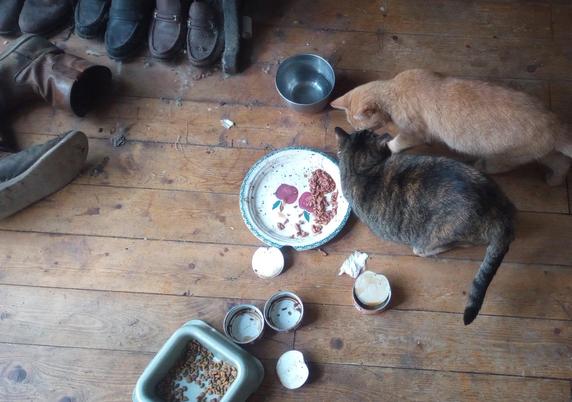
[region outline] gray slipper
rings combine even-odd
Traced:
[[[43,144],[34,146],[15,154],[0,159],[0,220],[17,212],[62,188],[74,179],[80,172],[85,162],[88,151],[88,140],[84,133],[77,131],[70,131],[61,137],[53,139]]]

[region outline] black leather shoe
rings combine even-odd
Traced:
[[[78,36],[87,39],[91,39],[96,37],[105,30],[111,0],[79,0],[75,10],[75,31]]]
[[[111,58],[121,60],[132,56],[146,41],[147,31],[154,5],[154,0],[112,0],[109,14],[109,18],[105,35],[105,43],[108,54]]]
[[[63,27],[70,22],[73,14],[75,0],[25,0],[23,7],[20,14],[19,21],[20,30],[24,33],[43,35],[43,36],[53,32]]]
[[[20,29],[18,23],[19,16],[23,5],[25,0],[4,0],[0,2],[0,35],[15,35],[19,33]]]

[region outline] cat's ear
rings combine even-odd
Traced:
[[[338,109],[346,111],[348,110],[348,101],[347,94],[345,95],[340,97],[330,103],[330,106],[336,109]]]
[[[370,119],[373,115],[379,111],[379,107],[375,102],[371,101],[365,101],[360,103],[353,117],[356,120],[361,121]]]

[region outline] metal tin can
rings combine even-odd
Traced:
[[[299,296],[289,291],[279,291],[269,298],[265,304],[264,309],[264,318],[268,326],[278,332],[286,332],[295,330],[300,326],[304,315],[304,307],[302,301]]]
[[[356,290],[355,283],[352,289],[352,294],[353,304],[356,309],[361,313],[366,315],[379,313],[387,309],[391,301],[391,295],[392,297],[391,288],[389,284],[389,281],[387,281],[389,288],[387,297],[384,302],[378,305],[372,306],[366,305],[360,301],[356,294]]]
[[[223,323],[223,328],[226,335],[233,341],[238,344],[250,344],[255,342],[262,337],[264,330],[264,317],[261,311],[256,306],[247,304],[241,304],[232,307],[225,316]]]

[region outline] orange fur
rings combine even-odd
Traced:
[[[358,87],[332,102],[331,106],[345,111],[349,123],[356,129],[379,129],[392,121],[397,128],[397,134],[389,144],[390,149],[395,153],[419,144],[440,141],[457,151],[480,158],[475,165],[488,173],[500,173],[536,159],[552,170],[546,180],[552,185],[561,184],[565,178],[571,163],[572,153],[572,137],[568,128],[562,123],[536,99],[524,93],[485,82],[447,77],[425,70],[417,69],[404,71],[388,81],[374,81]]]

